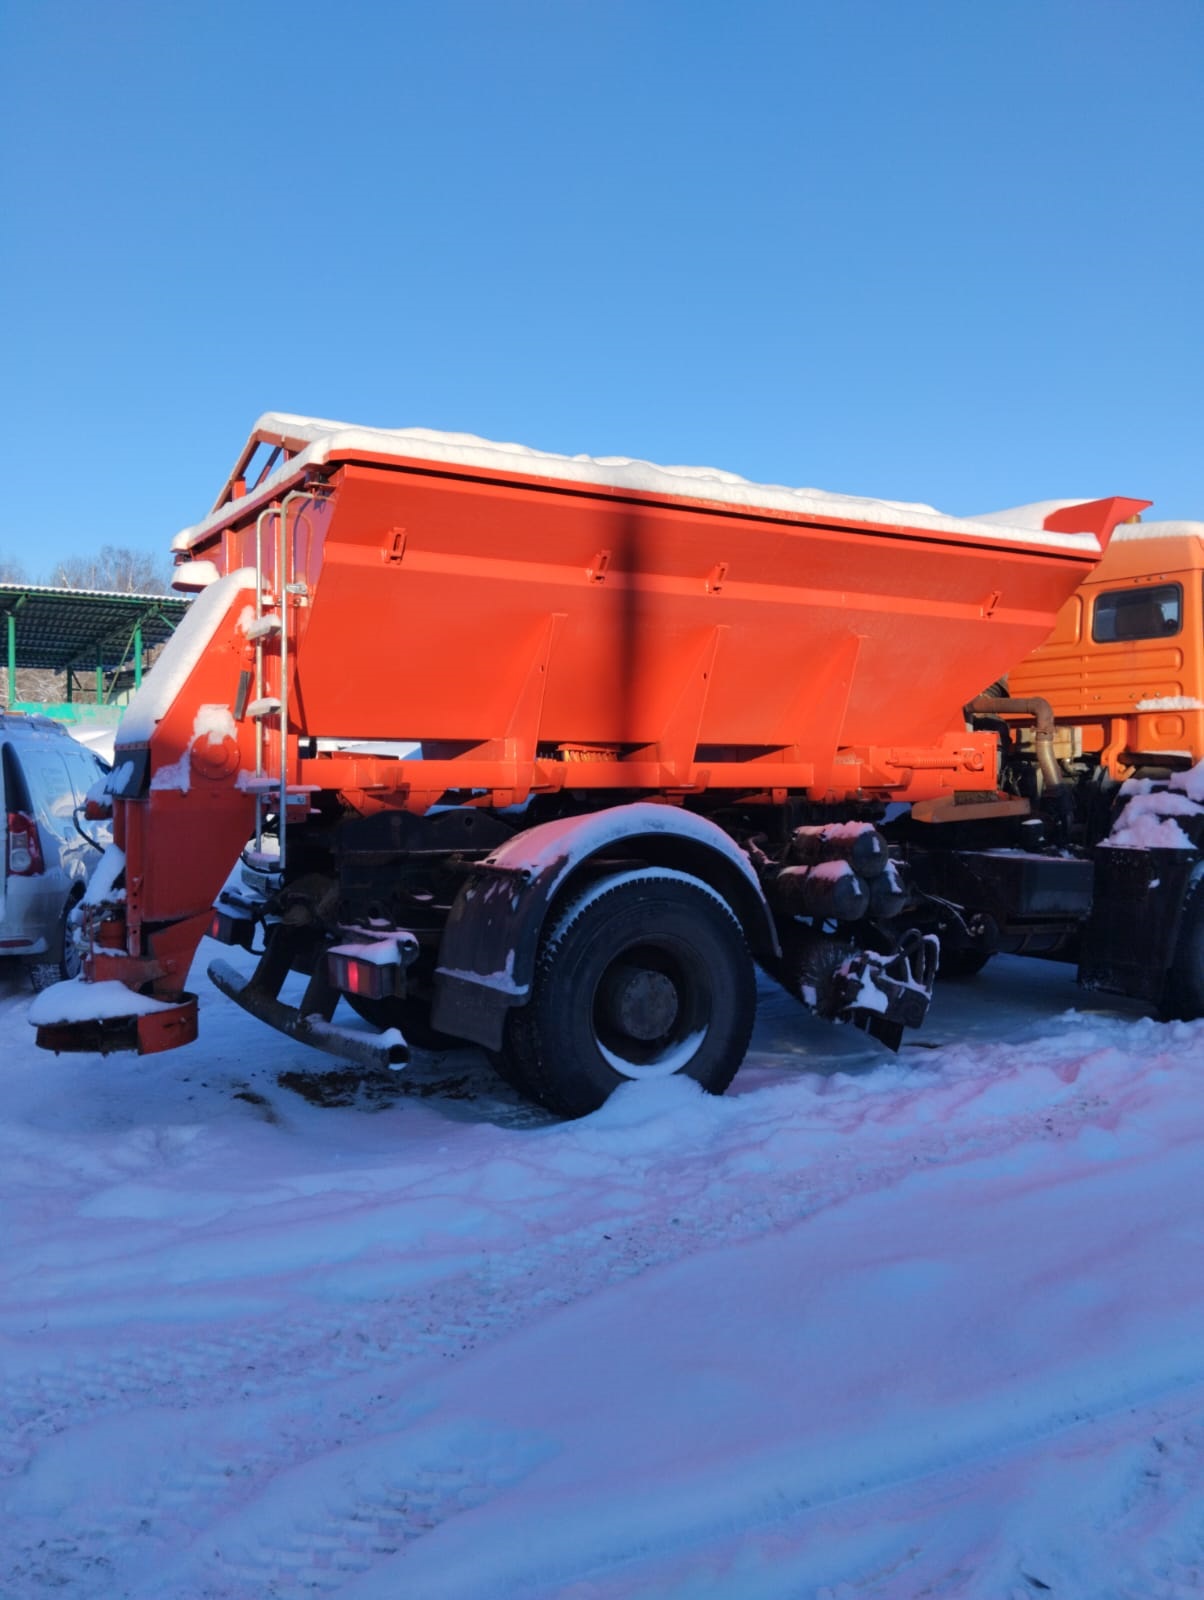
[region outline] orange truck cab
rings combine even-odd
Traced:
[[[1040,695],[1048,701],[1065,739],[1064,755],[1095,758],[1116,781],[1152,771],[1182,771],[1204,759],[1204,522],[1149,522],[1126,523],[1117,529],[1100,564],[1062,606],[1049,638],[1009,675],[1009,691],[1016,696]]]

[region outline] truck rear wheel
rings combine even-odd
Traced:
[[[577,1117],[598,1109],[622,1082],[689,1076],[710,1093],[721,1094],[730,1084],[747,1050],[756,1004],[753,963],[739,923],[725,901],[700,880],[672,870],[639,868],[595,884],[561,908],[543,937],[530,1001],[510,1014],[507,1025],[504,1070],[511,1082],[542,1104],[564,1116]]]
[[[938,972],[948,980],[968,980],[983,970],[991,958],[991,953],[968,947],[947,949],[943,945],[939,954]]]

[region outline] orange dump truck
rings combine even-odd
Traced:
[[[1090,908],[1092,861],[1067,846],[1061,796],[1024,797],[1001,781],[998,731],[967,726],[962,706],[1048,636],[1061,607],[1097,564],[1115,526],[1146,503],[1118,498],[1055,508],[1036,527],[947,517],[927,508],[755,485],[725,472],[556,456],[423,430],[382,431],[272,414],[260,420],[209,516],[177,539],[178,583],[200,594],[122,721],[109,791],[115,841],[84,906],[84,978],[36,1001],[39,1041],[51,1049],[169,1048],[195,1036],[196,1008],[186,977],[203,933],[259,954],[251,972],[215,960],[214,983],[251,1013],[296,1038],[369,1068],[404,1064],[410,1045],[451,1038],[485,1046],[517,1086],[566,1115],[592,1110],[622,1081],[684,1073],[719,1093],[736,1073],[753,1025],[755,961],[821,1015],[853,1021],[890,1043],[924,1018],[943,941],[947,963],[969,965],[997,948],[1069,949]]]

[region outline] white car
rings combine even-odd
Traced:
[[[35,988],[76,974],[80,957],[70,933],[69,919],[112,833],[107,824],[82,823],[82,811],[87,792],[108,769],[96,755],[72,738],[61,724],[42,716],[0,712],[0,850],[4,866],[0,882],[0,955],[26,959]]]

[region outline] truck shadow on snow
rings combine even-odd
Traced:
[[[832,1024],[804,1013],[793,998],[764,976],[759,979],[757,1020],[747,1058],[727,1095],[747,1095],[802,1078],[869,1075],[892,1063],[918,1066],[949,1045],[1000,1040],[1013,1032],[1028,1036],[1073,1008],[1086,1009],[1091,1002],[1074,984],[1070,968],[1003,957],[974,979],[940,984],[926,1030],[907,1041],[898,1055],[853,1026]],[[482,1051],[467,1047],[438,1052],[415,1050],[409,1063],[400,1071],[383,1074],[315,1059],[313,1066],[292,1063],[274,1076],[277,1086],[315,1106],[380,1111],[418,1100],[453,1121],[490,1123],[511,1128],[543,1128],[559,1119],[523,1098],[499,1077]],[[1135,1016],[1141,1011],[1130,1002],[1101,1000],[1101,1008]]]

